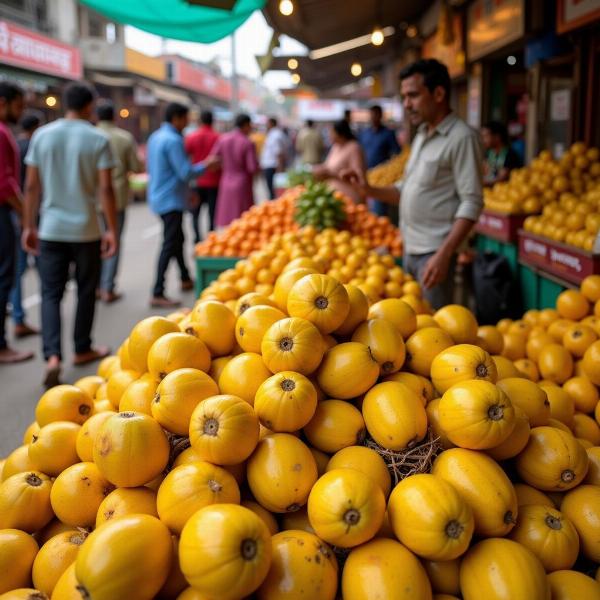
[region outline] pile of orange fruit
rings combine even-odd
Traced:
[[[210,233],[205,240],[196,245],[195,252],[197,256],[246,257],[253,251],[262,249],[274,237],[285,233],[299,231],[299,225],[294,221],[295,203],[304,188],[296,187],[287,191],[277,199],[253,206],[222,231]],[[402,255],[402,245],[399,231],[387,217],[379,217],[369,212],[365,204],[356,204],[349,198],[339,194],[340,199],[344,202],[347,219],[345,227],[351,234],[360,236],[368,242],[369,248],[381,248],[398,257]]]

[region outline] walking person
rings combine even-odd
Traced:
[[[28,259],[29,255],[23,248],[21,244],[21,220],[17,213],[12,213],[16,234],[16,241],[15,250],[16,254],[15,277],[9,298],[12,309],[12,315],[15,337],[20,338],[39,334],[39,331],[27,323],[25,319],[26,315],[22,302],[22,280],[28,266]],[[22,133],[17,139],[20,157],[20,182],[21,190],[24,190],[26,169],[25,159],[33,133],[37,130],[41,122],[39,117],[34,114],[27,114],[20,122]]]
[[[236,117],[234,130],[222,136],[214,147],[214,155],[220,159],[222,174],[217,201],[216,220],[217,228],[226,226],[254,204],[253,189],[253,178],[259,169],[255,146],[249,137],[252,130],[250,117],[245,114],[241,114]]]
[[[322,159],[324,148],[323,138],[318,130],[316,129],[312,120],[307,120],[305,126],[299,132],[296,139],[296,150],[300,156],[300,161],[302,165],[314,165],[320,163]]]
[[[364,174],[350,169],[343,176],[361,193],[390,204],[400,204],[400,217],[404,248],[404,268],[423,285],[425,297],[435,309],[453,302],[455,257],[478,219],[483,206],[482,181],[482,152],[478,134],[456,115],[450,107],[450,78],[446,66],[434,59],[422,59],[408,66],[400,73],[402,102],[407,115],[412,125],[418,128],[404,176],[395,186],[375,187],[368,185]]]
[[[283,131],[278,126],[277,118],[272,117],[267,120],[267,133],[261,155],[260,162],[269,193],[269,199],[275,199],[274,179],[275,173],[284,171],[286,166],[286,161],[287,139]]]
[[[218,161],[211,158],[193,165],[186,154],[182,132],[188,124],[189,109],[180,103],[171,103],[166,107],[165,120],[159,129],[150,136],[147,146],[147,165],[149,176],[148,201],[151,210],[161,218],[163,225],[163,241],[158,261],[156,278],[151,300],[151,307],[169,308],[178,307],[181,303],[165,296],[165,276],[171,259],[175,258],[179,266],[182,292],[193,290],[193,282],[186,265],[184,257],[184,236],[182,224],[190,181],[217,166]]]
[[[24,93],[18,86],[7,82],[0,82],[0,364],[11,364],[31,359],[34,355],[30,352],[20,352],[8,346],[6,338],[5,325],[7,304],[15,275],[16,232],[13,222],[13,215],[20,219],[22,215],[22,194],[20,186],[20,162],[19,149],[10,128],[19,121],[24,109]]]
[[[383,112],[381,106],[377,105],[373,105],[370,109],[370,126],[361,132],[359,140],[362,147],[365,153],[367,170],[388,161],[393,156],[400,153],[400,147],[393,131],[383,124]],[[387,216],[387,208],[385,204],[375,199],[369,199],[368,202],[370,210],[380,216]]]
[[[214,230],[214,225],[220,175],[220,170],[206,172],[197,179],[194,188],[195,200],[190,210],[196,243],[201,241],[199,222],[200,212],[203,205],[208,207],[210,231]],[[192,163],[198,163],[206,159],[211,153],[220,135],[213,128],[213,115],[211,111],[203,111],[200,116],[201,126],[185,138],[185,150],[191,159]]]
[[[116,208],[111,172],[114,165],[108,138],[91,124],[95,97],[94,91],[87,83],[75,82],[66,87],[63,100],[66,110],[65,117],[43,126],[34,134],[26,157],[27,171],[25,192],[24,228],[22,238],[25,250],[39,255],[38,262],[42,292],[42,332],[44,357],[46,361],[45,386],[51,387],[59,383],[63,355],[61,341],[61,303],[72,265],[77,285],[77,304],[74,328],[74,366],[84,365],[107,356],[111,350],[105,346],[93,346],[91,337],[95,311],[96,293],[100,277],[102,259],[114,255],[118,245],[116,229]],[[97,197],[98,193],[107,227],[102,234],[97,209]],[[41,199],[41,217],[38,231],[37,225]]]
[[[130,193],[128,177],[130,173],[139,173],[142,169],[137,153],[137,147],[133,135],[129,132],[116,126],[114,122],[115,110],[113,103],[109,101],[104,101],[97,106],[98,128],[108,137],[115,165],[112,171],[112,180],[116,203],[117,213],[117,226],[116,233],[118,242],[117,251],[110,257],[103,260],[100,283],[100,297],[104,303],[111,303],[120,299],[123,295],[115,291],[115,281],[118,270],[121,248],[121,242],[126,216],[126,210],[129,203]]]

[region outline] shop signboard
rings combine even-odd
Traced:
[[[600,20],[600,0],[557,0],[557,29],[559,33],[564,33],[586,25],[595,21]]]
[[[578,284],[586,277],[591,274],[600,273],[600,255],[587,252],[580,249],[557,242],[520,230],[519,235],[519,261],[542,270],[548,273],[571,283]]]
[[[50,38],[41,35],[7,21],[0,20],[0,63],[10,65],[45,74],[61,77],[67,79],[80,79],[83,74],[81,54],[79,49]]]
[[[299,119],[303,120],[311,119],[317,121],[335,121],[342,118],[346,107],[343,101],[339,100],[331,100],[309,99],[298,99],[298,115]]]
[[[519,229],[522,227],[525,217],[522,215],[512,215],[500,213],[486,209],[484,209],[475,227],[476,232],[496,240],[507,243],[511,243],[516,242]]]
[[[465,74],[465,54],[463,44],[463,28],[461,15],[455,14],[452,20],[452,42],[445,45],[439,31],[425,39],[422,49],[423,58],[434,58],[442,62],[447,66],[451,78],[456,78]]]
[[[171,82],[185,89],[198,92],[207,96],[220,100],[229,101],[231,97],[231,85],[228,80],[211,72],[207,69],[179,57],[170,57],[169,61],[173,67],[170,70]]]
[[[467,22],[468,26],[467,33],[467,56],[469,61],[477,60],[523,37],[525,30],[525,0],[475,0],[468,8]]]

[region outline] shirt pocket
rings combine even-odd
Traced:
[[[436,180],[439,168],[439,160],[435,159],[420,159],[415,168],[415,174],[414,179],[417,184],[422,187],[430,187]]]

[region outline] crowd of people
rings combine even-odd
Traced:
[[[133,135],[115,125],[115,107],[107,100],[96,101],[94,89],[85,82],[70,83],[64,94],[65,117],[42,126],[39,116],[26,111],[23,91],[14,84],[0,81],[0,365],[24,361],[34,356],[7,345],[5,319],[10,304],[16,338],[40,333],[27,322],[21,299],[21,278],[29,262],[34,262],[40,277],[42,349],[46,364],[44,384],[51,387],[60,381],[62,357],[60,305],[69,277],[77,283],[77,304],[73,337],[75,365],[86,364],[108,355],[108,347],[93,345],[91,335],[97,299],[112,304],[122,296],[116,288],[121,238],[126,220],[130,174],[148,170],[148,208],[160,218],[163,234],[150,301],[152,307],[173,308],[180,304],[165,293],[165,274],[173,259],[178,265],[182,292],[194,289],[184,250],[184,214],[191,212],[195,241],[201,240],[200,212],[206,205],[210,230],[226,226],[254,204],[253,180],[261,171],[272,199],[275,195],[277,173],[285,171],[294,159],[314,176],[360,202],[367,202],[374,213],[384,215],[387,205],[400,205],[405,269],[423,284],[427,298],[435,308],[451,301],[456,256],[482,210],[482,186],[507,179],[510,169],[519,164],[507,141],[506,130],[496,121],[485,125],[481,137],[454,113],[450,106],[450,80],[446,66],[434,60],[420,60],[402,71],[399,79],[407,121],[417,130],[404,178],[393,187],[379,188],[368,185],[366,171],[390,159],[401,150],[396,133],[383,124],[383,111],[377,104],[370,108],[370,124],[357,132],[349,112],[331,126],[327,140],[311,120],[292,137],[273,117],[268,120],[265,135],[258,148],[249,115],[238,114],[231,132],[216,132],[211,111],[201,113],[199,127],[190,127],[189,108],[174,102],[166,107],[163,125],[148,138],[144,168]],[[21,132],[16,140],[11,128],[19,122]]]

